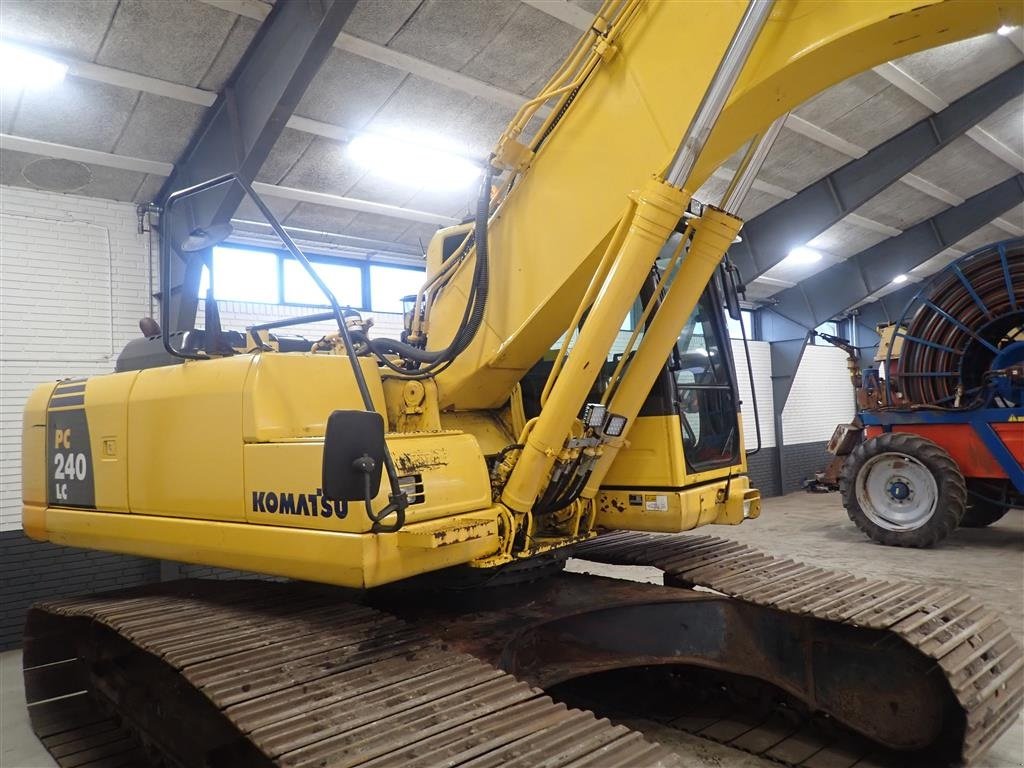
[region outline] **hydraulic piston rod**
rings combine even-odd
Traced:
[[[691,194],[681,188],[697,160],[771,10],[772,0],[752,0],[740,21],[683,140],[678,147],[664,177],[653,177],[640,192],[631,225],[618,255],[578,337],[573,351],[550,391],[547,402],[531,431],[502,495],[502,501],[514,511],[529,512],[558,457],[623,321],[659,252],[685,210]],[[672,330],[665,320],[658,327],[671,344],[739,226],[738,219],[730,235],[731,217],[724,218],[720,227],[712,223],[706,227],[711,242],[697,250],[707,257],[687,256],[684,278],[676,281],[693,286],[694,296],[680,296],[677,326]],[[636,377],[648,380],[645,395],[669,351],[663,345],[644,345],[657,347],[657,362],[651,362],[652,353],[645,354],[640,367],[650,367],[650,376]],[[718,247],[720,237],[727,237],[724,246]]]

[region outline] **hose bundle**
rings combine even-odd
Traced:
[[[947,407],[976,407],[985,403],[989,394],[988,382],[993,371],[1000,368],[1010,346],[1020,351],[1024,345],[1024,239],[1016,239],[984,247],[957,260],[937,275],[910,302],[897,326],[903,345],[898,355],[899,369],[891,374],[898,382],[908,404]]]

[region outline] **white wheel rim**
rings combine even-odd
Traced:
[[[893,531],[909,531],[917,529],[926,524],[936,510],[938,498],[938,489],[935,477],[927,467],[915,458],[901,453],[885,453],[873,457],[864,464],[857,476],[855,487],[857,500],[861,510],[875,524],[882,528]]]

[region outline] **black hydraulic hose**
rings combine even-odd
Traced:
[[[490,191],[494,170],[489,161],[486,166],[476,211],[474,235],[476,251],[472,287],[460,325],[449,345],[441,350],[428,351],[394,339],[374,339],[369,342],[370,349],[391,369],[408,376],[424,377],[435,373],[440,366],[448,364],[473,341],[483,321],[489,290],[489,263],[488,226],[490,214]],[[384,357],[388,354],[396,354],[408,360],[428,364],[428,368],[412,372],[399,368]]]

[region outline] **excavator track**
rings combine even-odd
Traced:
[[[574,555],[585,560],[612,564],[654,566],[664,572],[666,585],[704,588],[756,605],[836,623],[891,632],[932,660],[939,666],[963,712],[965,725],[959,759],[968,764],[986,753],[1019,715],[1024,704],[1024,652],[998,614],[965,593],[951,589],[913,585],[850,575],[767,554],[754,548],[725,539],[709,536],[616,532],[578,546]],[[800,763],[770,752],[770,745],[753,752]]]
[[[659,721],[794,766],[947,765],[978,760],[1014,721],[1024,699],[1023,652],[999,617],[961,593],[859,578],[760,553],[749,547],[713,537],[626,533],[606,535],[576,548],[575,556],[592,561],[661,567],[667,586],[567,573],[524,584],[445,590],[403,585],[361,594],[309,583],[254,581],[186,581],[39,604],[28,613],[24,648],[25,684],[31,722],[38,736],[61,766],[456,766],[677,766],[683,758],[634,730],[553,700],[544,690],[588,708],[588,698],[563,694],[566,686],[601,680],[600,674],[682,669],[688,685],[705,673],[765,682],[796,700],[802,707],[745,715],[741,700],[704,703],[698,696],[669,694],[682,716]],[[825,738],[812,726],[823,717]]]
[[[401,620],[362,605],[339,602],[336,594],[302,583],[184,581],[146,589],[48,602],[32,608],[27,619],[24,652],[26,694],[32,726],[57,763],[68,768],[113,768],[138,765],[215,766],[410,766],[461,765],[475,768],[523,766],[572,767],[620,765],[679,767],[683,762],[663,746],[649,742],[638,733],[554,701],[540,690],[474,657],[450,650],[447,645]]]

